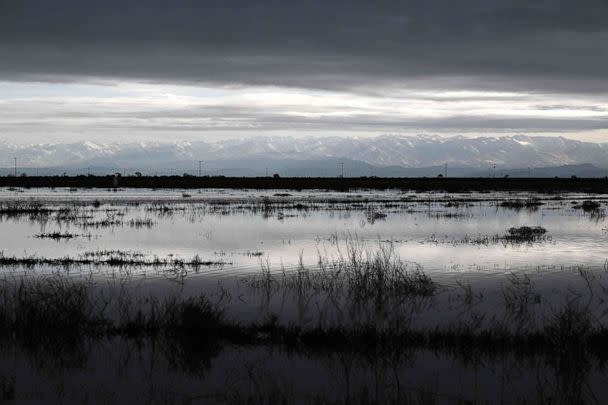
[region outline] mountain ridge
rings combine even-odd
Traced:
[[[590,164],[601,168],[608,167],[608,143],[592,143],[557,137],[517,135],[500,137],[485,137],[469,138],[461,136],[446,138],[422,135],[412,136],[382,135],[373,138],[311,137],[304,138],[265,136],[217,141],[193,141],[110,143],[86,141],[78,143],[24,145],[0,144],[0,159],[4,157],[6,168],[12,167],[13,157],[17,157],[19,167],[74,167],[101,166],[150,169],[183,166],[179,163],[202,161],[209,162],[256,160],[276,161],[280,160],[307,161],[330,160],[347,160],[361,162],[376,167],[400,166],[407,169],[442,166],[446,163],[451,167],[466,167],[486,170],[495,165],[504,170],[532,167],[552,167],[572,165]]]

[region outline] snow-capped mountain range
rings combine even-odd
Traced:
[[[25,168],[40,167],[75,167],[158,168],[179,166],[183,163],[201,160],[205,162],[240,161],[246,166],[246,160],[267,161],[296,161],[344,159],[364,163],[375,167],[398,166],[405,168],[437,167],[447,163],[451,167],[486,168],[494,164],[504,169],[589,164],[608,169],[608,143],[583,142],[560,137],[525,136],[486,137],[470,138],[465,137],[411,136],[384,135],[372,138],[316,137],[259,137],[240,139],[231,139],[213,142],[199,141],[192,142],[102,143],[89,141],[78,143],[61,144],[13,145],[5,143],[0,146],[0,157],[5,163],[0,166],[11,167],[15,156],[18,160],[18,166]]]

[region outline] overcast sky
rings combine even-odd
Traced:
[[[608,141],[608,3],[604,1],[513,0],[327,1],[178,1],[0,0],[0,139],[17,143],[67,142],[83,140],[112,141],[207,139],[261,135],[311,135],[374,136],[383,134],[494,135],[527,134],[561,135],[580,140]]]

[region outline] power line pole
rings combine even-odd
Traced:
[[[343,178],[344,178],[344,162],[340,162],[339,164],[340,168],[340,177]]]
[[[14,176],[17,177],[17,157],[14,157]]]
[[[493,167],[493,176],[495,179],[496,175],[496,165],[494,162]]]
[[[448,176],[448,166],[447,161],[444,165],[444,177],[447,178]]]
[[[198,176],[201,177],[202,177],[202,162],[200,159],[198,162]]]

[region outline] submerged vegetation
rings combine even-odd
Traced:
[[[364,194],[307,194],[253,191],[246,197],[207,196],[194,190],[182,196],[182,189],[164,201],[92,197],[88,200],[22,201],[0,203],[0,219],[13,226],[19,222],[28,226],[27,239],[42,249],[25,251],[8,242],[0,258],[4,279],[0,279],[0,341],[36,355],[47,349],[54,357],[79,358],[89,348],[125,346],[126,359],[143,349],[165,354],[172,364],[198,376],[217,365],[212,362],[221,352],[257,353],[274,361],[276,355],[323,362],[343,372],[349,387],[343,397],[308,396],[304,402],[281,383],[281,370],[265,375],[257,373],[258,357],[247,358],[246,377],[229,383],[225,393],[191,398],[164,396],[162,402],[292,403],[479,403],[467,396],[448,396],[439,384],[412,391],[397,370],[412,364],[417,355],[429,370],[441,356],[464,370],[485,371],[508,358],[531,369],[556,370],[556,388],[549,396],[546,381],[538,378],[538,403],[583,403],[581,376],[608,358],[606,312],[608,267],[566,262],[512,266],[508,259],[552,249],[552,231],[561,244],[564,231],[544,216],[561,215],[604,231],[590,220],[602,221],[604,197],[561,196],[497,195],[398,192],[376,199]],[[238,216],[258,215],[255,225],[277,229],[335,219],[336,228],[321,234],[307,228],[304,245],[290,239],[289,233],[272,235],[272,241],[241,226]],[[486,279],[479,256],[497,252],[508,258]],[[385,372],[393,378],[374,387],[353,377],[362,369],[377,376]],[[440,243],[438,236],[424,240],[428,230],[446,233],[446,243],[480,245],[451,247],[420,246],[429,241]],[[458,258],[433,258],[434,253],[458,251],[475,257],[459,267]],[[567,282],[541,285],[545,272],[558,271]],[[0,375],[0,399],[14,397],[14,387]],[[362,237],[339,233],[345,223],[362,230]],[[197,235],[190,245],[183,244],[180,225]],[[243,231],[251,245],[226,246]],[[422,258],[425,266],[400,258],[398,251],[406,257]],[[235,269],[223,268],[225,256],[235,260]],[[200,277],[189,277],[202,267],[212,267]],[[85,239],[94,228],[97,245]],[[32,239],[65,240],[59,245]],[[234,361],[230,356],[219,361],[221,367]],[[52,250],[56,246],[71,248],[59,254]],[[509,226],[523,223],[547,226]],[[409,217],[393,226],[400,215]],[[302,251],[312,246],[318,254]],[[143,270],[158,269],[156,275]]]
[[[56,211],[37,201],[10,201],[6,202],[0,203],[0,218],[11,218],[23,216],[28,216],[33,217],[43,215],[48,215]]]
[[[512,275],[503,291],[505,319],[501,322],[493,316],[484,321],[474,312],[471,319],[434,326],[412,323],[413,318],[424,312],[430,303],[444,296],[451,289],[433,280],[418,264],[404,261],[395,253],[393,243],[379,242],[374,249],[358,238],[349,236],[343,241],[335,239],[339,254],[332,257],[320,254],[316,266],[310,267],[301,262],[294,270],[274,270],[262,258],[259,275],[239,280],[253,292],[269,298],[279,296],[299,302],[315,302],[320,314],[314,323],[285,323],[271,313],[264,319],[244,322],[231,319],[220,303],[231,293],[224,291],[215,303],[208,295],[153,297],[133,300],[121,285],[112,292],[103,294],[92,278],[79,281],[58,274],[0,281],[0,326],[5,337],[16,337],[20,340],[57,337],[75,339],[86,337],[107,338],[118,336],[126,338],[152,337],[218,340],[238,344],[275,344],[299,350],[350,350],[357,352],[398,349],[403,347],[450,351],[472,346],[478,350],[553,351],[560,352],[575,345],[583,350],[599,351],[608,330],[603,324],[594,322],[588,308],[569,303],[539,324],[533,319],[531,309],[542,302],[529,278]],[[76,265],[194,267],[220,264],[201,260],[198,256],[188,260],[174,258],[147,260],[141,252],[111,251],[87,251],[77,258],[0,257],[0,265],[33,267],[40,265],[67,267]],[[483,301],[483,295],[475,294],[470,285],[461,284],[462,295],[456,293],[454,297],[470,309]],[[538,227],[523,227],[509,229],[509,237],[529,239],[544,235],[545,229]],[[599,292],[608,290],[585,270],[580,270],[593,295],[595,281]],[[343,316],[335,318],[324,306]]]
[[[484,235],[466,235],[460,239],[452,239],[442,240],[438,239],[436,235],[432,235],[424,241],[436,244],[443,243],[448,243],[454,245],[472,244],[473,245],[482,245],[503,244],[505,247],[514,245],[529,244],[540,242],[545,242],[551,240],[546,229],[540,226],[522,226],[518,227],[510,227],[504,234]]]
[[[480,352],[493,352],[512,351],[528,353],[567,353],[578,350],[604,355],[608,328],[602,324],[593,324],[589,310],[572,303],[553,313],[544,324],[534,329],[515,329],[494,320],[483,327],[473,327],[465,323],[448,327],[414,328],[407,325],[370,323],[343,325],[285,325],[272,318],[258,322],[242,323],[229,319],[220,305],[213,302],[205,295],[184,298],[170,297],[163,299],[134,300],[126,296],[96,295],[92,281],[78,282],[58,275],[12,282],[5,279],[0,285],[0,336],[5,339],[14,339],[31,344],[42,344],[49,342],[73,341],[86,338],[106,339],[115,336],[131,339],[139,338],[192,339],[240,344],[278,345],[296,350],[343,351],[364,353],[412,348],[452,351],[473,349]],[[399,291],[401,287],[393,286],[392,291]],[[511,301],[521,300],[512,295]]]
[[[369,224],[386,220],[393,214],[423,215],[436,219],[473,220],[479,215],[483,215],[483,207],[497,207],[507,210],[537,210],[540,206],[547,210],[562,209],[567,206],[567,197],[546,195],[542,197],[517,194],[495,195],[480,193],[475,194],[463,193],[457,197],[442,193],[395,192],[378,197],[349,193],[342,196],[338,193],[295,194],[279,193],[259,195],[252,191],[252,196],[224,198],[217,196],[209,197],[200,190],[189,198],[176,198],[163,201],[148,199],[69,200],[11,199],[0,203],[0,220],[15,219],[24,219],[44,225],[53,222],[60,226],[75,226],[81,229],[112,229],[124,227],[151,229],[160,221],[172,217],[181,217],[193,222],[207,215],[261,215],[266,218],[275,217],[280,220],[295,217],[305,217],[318,212],[331,212],[342,213],[360,212]],[[580,209],[593,219],[597,219],[603,212],[601,205],[605,197],[580,202],[571,199],[573,209]]]
[[[21,257],[11,256],[7,256],[2,252],[0,252],[0,267],[15,266],[31,267],[40,266],[56,266],[64,268],[89,265],[94,266],[127,267],[174,267],[182,268],[187,267],[195,269],[206,266],[223,266],[227,262],[219,261],[204,260],[197,255],[190,259],[182,259],[174,256],[170,256],[166,258],[155,257],[151,259],[146,259],[138,255],[117,254],[113,252],[106,254],[85,253],[78,257],[65,256],[56,258],[40,257],[34,255]]]
[[[74,233],[64,232],[65,233],[57,232],[52,232],[50,233],[41,233],[34,235],[35,238],[42,239],[51,239],[56,240],[67,239],[71,239],[76,238],[80,236],[89,237],[90,239],[91,235],[90,234],[86,235],[72,234]]]
[[[528,209],[534,209],[545,204],[537,198],[530,198],[528,199],[512,199],[503,201],[499,203],[499,206],[504,208],[519,209],[527,208]]]
[[[596,211],[600,209],[601,205],[598,201],[588,200],[586,200],[579,204],[574,205],[574,208],[579,209],[581,209],[586,212],[591,212]]]
[[[540,226],[522,226],[520,227],[513,227],[508,229],[506,234],[503,237],[504,240],[508,242],[516,242],[520,243],[525,242],[533,242],[541,240],[547,232],[546,229]]]
[[[438,287],[429,276],[424,273],[418,264],[404,261],[397,256],[392,243],[379,243],[378,249],[370,250],[360,239],[349,237],[344,241],[345,253],[339,252],[337,258],[330,258],[319,255],[317,266],[313,269],[306,267],[301,261],[295,272],[288,273],[284,271],[280,273],[273,273],[268,263],[262,262],[262,270],[260,275],[244,280],[251,286],[255,288],[262,288],[269,292],[279,288],[298,292],[311,291],[333,294],[340,294],[345,293],[351,302],[367,301],[371,300],[376,301],[382,297],[401,297],[410,295],[421,296],[432,296]]]

